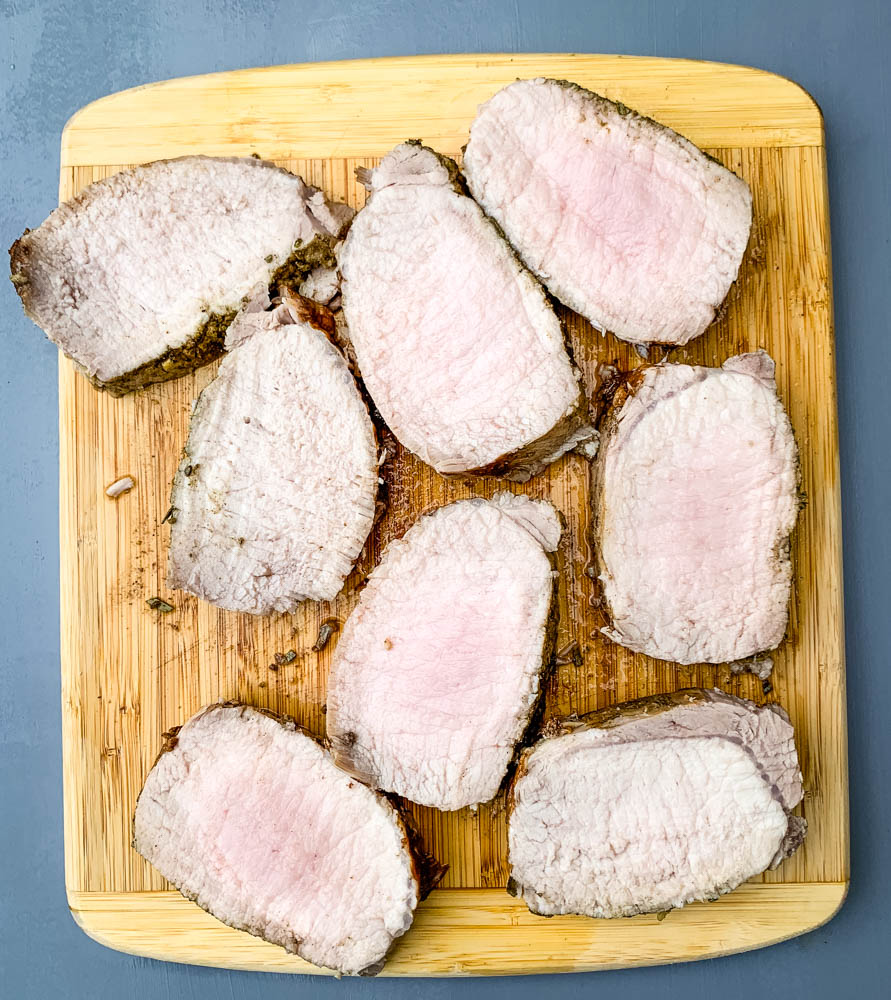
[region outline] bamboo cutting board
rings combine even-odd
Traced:
[[[548,717],[681,687],[715,685],[757,701],[776,700],[788,709],[796,728],[806,787],[807,841],[795,857],[716,902],[656,916],[607,921],[574,917],[538,918],[507,894],[505,802],[449,814],[412,807],[429,848],[450,867],[442,887],[420,906],[413,929],[396,943],[384,975],[444,975],[584,970],[695,959],[757,947],[805,932],[828,920],[843,902],[848,882],[847,789],[838,460],[825,154],[821,114],[810,96],[787,80],[753,69],[688,61],[581,55],[464,55],[272,67],[170,81],[110,96],[77,112],[62,133],[60,198],[67,199],[89,183],[132,164],[193,153],[263,156],[293,170],[334,197],[361,206],[365,195],[353,178],[356,166],[372,165],[398,141],[415,137],[458,157],[477,105],[516,77],[547,76],[572,79],[672,126],[744,177],[754,190],[754,233],[724,318],[673,359],[717,365],[734,353],[764,346],[777,361],[778,384],[799,441],[807,502],[793,540],[795,583],[788,639],[776,654],[771,695],[751,676],[734,677],[726,667],[677,667],[630,653],[601,638],[593,584],[589,578],[587,465],[579,456],[568,457],[525,486],[509,488],[554,501],[570,526],[560,552],[560,649],[577,641],[580,655],[560,657],[545,694]],[[161,733],[216,699],[237,699],[289,714],[315,734],[324,734],[326,677],[336,638],[320,653],[311,651],[322,619],[345,619],[383,546],[428,507],[504,487],[493,480],[445,481],[409,454],[398,453],[389,476],[389,506],[337,601],[307,605],[298,614],[256,618],[221,611],[165,586],[169,487],[186,435],[190,403],[214,375],[214,368],[118,400],[97,392],[62,358],[60,368],[61,629],[67,891],[72,913],[87,933],[111,947],[151,957],[235,968],[304,972],[320,971],[271,945],[224,926],[177,894],[130,847],[130,821],[136,797],[159,748]],[[597,363],[641,364],[633,350],[566,313],[572,348],[590,386]],[[114,501],[104,487],[126,473],[136,479],[136,489]],[[162,616],[145,605],[153,595],[168,600],[175,612]],[[297,658],[278,666],[273,657],[291,649]]]

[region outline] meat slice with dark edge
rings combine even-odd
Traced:
[[[594,547],[610,625],[603,630],[611,639],[635,651],[681,664],[740,661],[777,646],[786,632],[792,571],[788,545],[800,504],[798,453],[790,422],[778,396],[772,359],[763,350],[729,359],[720,369],[667,363],[637,368],[617,391],[601,425],[602,444],[594,470]]]
[[[186,446],[174,480],[171,501],[171,530],[168,582],[171,587],[184,589],[222,608],[259,614],[293,610],[302,600],[332,600],[340,590],[362,548],[373,523],[378,482],[377,453],[374,430],[367,409],[345,359],[327,338],[334,332],[334,318],[324,306],[285,292],[280,304],[272,307],[265,293],[249,305],[230,327],[225,344],[229,352],[195,405]]]
[[[392,942],[409,929],[421,891],[421,872],[412,853],[406,828],[392,803],[336,768],[327,750],[291,722],[243,705],[219,704],[204,709],[166,736],[162,751],[145,782],[135,809],[133,847],[178,889],[224,923],[281,946],[316,965],[353,975],[379,971]]]
[[[558,299],[587,318],[596,327],[633,343],[684,344],[707,329],[736,277],[749,238],[752,216],[752,195],[745,182],[669,128],[576,85],[561,81],[538,79],[513,82],[483,105],[472,125],[463,165],[471,193],[503,230],[524,261]]]
[[[615,706],[584,717],[548,723],[543,740],[522,755],[511,790],[509,822],[510,891],[522,898],[533,912],[545,915],[576,913],[600,918],[666,911],[694,901],[714,899],[793,854],[805,837],[806,821],[792,812],[802,799],[802,779],[788,715],[776,705],[760,706],[720,692],[692,689]]]
[[[501,492],[493,498],[458,501],[421,517],[403,538],[390,543],[345,626],[334,655],[327,702],[327,731],[337,763],[373,785],[425,805],[451,811],[494,798],[537,704],[553,641],[555,576],[552,559],[562,532],[560,517],[549,503]]]
[[[350,229],[341,256],[344,311],[364,383],[384,419],[400,443],[443,474],[489,474],[524,481],[567,451],[593,439],[579,373],[566,354],[562,327],[538,281],[524,268],[498,230],[466,194],[456,163],[415,142],[398,145],[376,169],[360,174],[372,195]]]
[[[306,278],[314,289],[334,264],[334,247],[354,212],[347,205],[331,203],[299,177],[260,159],[191,156],[128,169],[96,182],[54,211],[38,229],[26,232],[11,248],[11,278],[27,313],[96,386],[116,395],[182,375],[220,356],[226,328],[247,299],[284,277],[296,288]]]

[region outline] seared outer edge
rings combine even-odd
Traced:
[[[296,317],[298,321],[306,323],[325,334],[334,347],[342,354],[342,350],[336,342],[336,323],[334,314],[329,307],[301,295],[294,290],[289,283],[282,283],[279,289],[282,300],[286,303]]]
[[[424,900],[441,881],[449,869],[449,865],[441,862],[427,850],[421,833],[405,801],[398,797],[378,793],[381,797],[385,798],[393,805],[403,829],[405,843],[411,857],[412,869],[419,888],[419,900]]]
[[[225,352],[225,334],[238,313],[235,309],[213,314],[181,347],[167,349],[162,355],[114,379],[103,382],[91,375],[75,361],[78,368],[96,388],[107,391],[112,396],[119,397],[146,386],[180,377],[221,357]],[[330,248],[337,242],[333,238],[318,236],[304,246],[297,246],[286,263],[270,277],[269,288],[300,283],[316,265],[315,260],[326,261],[331,257]]]
[[[548,433],[514,452],[500,457],[488,465],[458,473],[444,474],[445,478],[459,478],[469,476],[491,476],[517,482],[526,482],[568,451],[595,438],[597,434],[590,416],[588,401],[580,384],[576,404]],[[573,371],[578,371],[573,361]],[[565,328],[561,322],[565,338]]]
[[[747,182],[742,177],[719,160],[670,127],[626,105],[620,101],[614,101],[594,91],[587,89],[572,81],[551,79],[552,82],[568,90],[575,90],[596,104],[605,105],[615,110],[621,117],[630,117],[646,123],[655,130],[663,133],[686,150],[698,153],[736,177],[748,186]]]
[[[180,348],[168,348],[161,356],[111,380],[103,382],[88,372],[75,360],[75,365],[97,389],[103,390],[115,397],[121,397],[137,389],[183,376],[223,356],[226,331],[237,314],[237,310],[228,310],[221,313],[214,313]]]
[[[315,267],[334,268],[338,265],[334,248],[340,238],[335,236],[316,235],[307,244],[297,243],[287,261],[273,272],[269,280],[269,287],[288,285],[297,288]]]
[[[536,696],[528,710],[524,727],[516,743],[498,792],[506,791],[508,820],[513,807],[513,793],[515,784],[525,770],[525,762],[529,754],[541,740],[541,736],[548,726],[541,726],[546,704],[546,688],[555,671],[557,634],[560,617],[558,595],[557,557],[555,552],[546,552],[554,570],[554,574],[551,601],[545,625],[545,634],[542,645],[540,670],[538,675],[539,687]],[[562,520],[564,516],[558,511]]]
[[[613,369],[606,375],[600,375],[600,383],[598,426],[600,441],[596,459],[589,465],[589,493],[591,512],[591,519],[588,530],[588,537],[593,573],[591,577],[597,595],[600,599],[600,608],[609,626],[614,626],[614,616],[601,580],[606,568],[601,556],[600,540],[603,523],[603,466],[611,440],[617,428],[619,415],[627,399],[634,394],[643,382],[647,371],[656,365],[644,364],[629,372],[624,372]]]
[[[653,717],[680,705],[704,703],[714,700],[711,692],[707,689],[690,688],[647,696],[622,703],[603,707],[581,717],[575,716],[551,719],[541,733],[541,741],[593,728],[604,729],[616,728],[640,718]],[[754,703],[740,699],[738,700],[754,708]]]

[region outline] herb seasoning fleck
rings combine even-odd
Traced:
[[[315,652],[319,652],[323,650],[329,641],[331,636],[337,629],[339,625],[335,620],[325,620],[320,626],[316,641],[311,648]]]
[[[146,603],[152,610],[156,610],[163,614],[169,613],[173,611],[174,607],[159,597],[152,597],[146,600]]]

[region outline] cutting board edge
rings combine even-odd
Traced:
[[[420,907],[413,928],[396,943],[381,977],[459,977],[604,971],[723,957],[777,944],[815,930],[832,920],[844,904],[850,881],[800,883],[748,884],[712,903],[691,904],[659,921],[652,915],[621,920],[598,921],[583,917],[536,918],[501,889],[436,889]],[[131,893],[68,892],[69,909],[77,925],[96,943],[124,953],[157,960],[238,970],[319,975],[334,975],[268,943],[227,927],[174,891]],[[129,914],[129,929],[121,927],[121,915]],[[722,933],[715,935],[713,916],[719,919]],[[133,929],[134,919],[152,930]],[[710,939],[715,943],[698,947],[696,942]]]
[[[773,883],[772,886],[781,885],[806,890],[813,886],[819,887],[828,885],[841,887],[836,895],[837,899],[833,909],[827,909],[829,904],[824,901],[824,907],[827,911],[821,918],[812,923],[805,921],[803,913],[801,917],[802,923],[800,928],[776,938],[761,940],[728,950],[714,950],[700,955],[690,956],[666,954],[646,962],[637,962],[632,964],[651,964],[690,960],[696,958],[722,955],[764,946],[814,929],[833,917],[842,904],[847,890],[848,881],[841,882],[829,882]],[[96,935],[103,933],[102,919],[96,917],[94,910],[84,910],[83,905],[104,896],[108,898],[119,897],[122,902],[133,898],[154,895],[150,893],[114,893],[106,894],[88,891],[83,892],[73,888],[69,892],[69,898],[79,905],[72,905],[72,911],[77,921],[90,936],[113,948],[135,954],[150,954],[129,948],[118,942],[113,929],[109,940],[102,940]],[[840,657],[837,669],[840,675],[841,691],[839,720],[843,741],[843,747],[846,758],[847,752],[847,734],[846,706],[844,696],[845,669],[844,662],[844,637],[841,613],[843,595],[839,593],[838,605],[839,617],[838,626],[834,629],[840,650]],[[79,822],[68,828],[68,816],[69,803],[66,801],[66,872],[72,880],[79,866],[75,863],[69,867],[67,862],[74,859],[81,841],[82,830]],[[65,686],[63,683],[63,712],[65,716],[64,725],[66,729],[66,744],[73,748],[83,737],[82,727],[84,721],[69,713],[70,705],[65,703]],[[845,800],[838,805],[844,810],[845,832],[843,843],[845,858],[843,875],[847,876],[849,871],[850,840],[848,830],[848,783],[844,783],[842,790]],[[62,571],[63,587],[73,582],[69,567],[65,566],[67,560],[76,559],[76,553],[69,549],[62,552]],[[835,481],[832,504],[837,512],[840,510],[838,480],[838,455],[836,446],[834,461]],[[392,975],[398,974],[405,975],[444,975],[461,973],[424,972],[423,962],[414,964],[412,969],[403,973],[384,973]],[[826,173],[824,160],[822,170],[825,210],[828,217],[828,196],[826,192]],[[269,959],[263,959],[262,964],[229,966],[235,968],[269,968]],[[76,629],[78,624],[77,616],[71,616],[67,622],[69,636],[73,638],[72,627]],[[572,971],[568,969],[554,968],[549,965],[529,970],[536,972],[559,971]],[[452,893],[465,892],[479,893],[488,891],[477,889],[452,889],[440,891]],[[833,372],[832,381],[833,397],[831,401],[832,410],[837,411],[835,396],[836,380]],[[302,967],[289,970],[297,972],[321,972],[313,967],[307,965]],[[206,959],[200,964],[226,965],[224,959]],[[63,678],[67,677],[69,681],[73,681],[75,676],[70,673],[71,660],[68,667],[63,666]],[[490,970],[475,969],[472,974],[484,974],[487,970],[497,975],[501,971],[495,967]],[[169,892],[160,894],[174,898],[187,905],[176,893]],[[67,362],[62,362],[67,371],[63,379],[73,377]],[[60,486],[64,494],[67,485],[64,476],[60,476]],[[591,968],[614,968],[623,966],[599,964]],[[841,562],[840,543],[836,548],[836,559]],[[720,936],[722,927],[712,928],[715,936]],[[822,148],[822,135],[820,141],[812,144],[804,143],[799,145],[818,145]],[[63,628],[63,654],[66,647],[65,630]],[[126,910],[126,905],[113,912],[120,914]],[[73,164],[65,164],[63,159],[63,169],[71,169]],[[122,939],[126,938],[127,932],[123,931],[117,936]],[[671,60],[676,63],[693,62],[688,60]],[[195,910],[197,916],[204,916],[197,908],[189,907]],[[160,954],[152,953],[151,957],[165,958]],[[786,905],[791,906],[796,905],[791,898]],[[262,942],[252,941],[258,947],[263,947]],[[831,295],[831,269],[828,287]],[[64,520],[65,505],[63,501],[62,508],[62,516]],[[150,84],[140,90],[159,86]],[[375,60],[362,60],[356,62],[378,62]],[[514,972],[523,971],[512,967],[509,971]],[[834,338],[830,323],[830,338]],[[837,421],[833,424],[837,436]],[[66,772],[71,765],[66,760]],[[68,795],[68,785],[66,781],[66,799]],[[72,819],[76,811],[72,805]],[[190,79],[205,79],[202,77],[194,77]],[[474,57],[483,60],[484,56]],[[627,59],[632,57],[614,57]],[[277,67],[268,67],[270,71]],[[101,100],[93,104],[102,104]],[[816,102],[808,98],[816,106]],[[320,64],[305,64],[311,66]],[[575,967],[579,972],[581,967]],[[224,74],[213,74],[217,76]],[[754,71],[760,73],[764,71]]]
[[[303,76],[335,74],[324,100],[327,126],[354,128],[356,116],[350,105],[384,70],[403,74],[413,70],[429,81],[439,79],[437,71],[492,67],[493,93],[516,76],[504,76],[503,70],[514,66],[527,75],[571,75],[574,68],[597,66],[643,70],[650,76],[665,74],[667,87],[673,71],[702,75],[702,81],[714,87],[716,78],[727,85],[727,94],[742,95],[753,85],[765,89],[752,109],[768,114],[762,122],[750,113],[724,137],[692,134],[687,136],[699,145],[766,146],[824,145],[824,121],[818,101],[799,83],[773,72],[749,66],[711,61],[651,56],[587,53],[467,53],[463,54],[437,54],[276,65],[231,70],[151,82],[104,96],[75,111],[63,128],[61,143],[61,167],[123,162],[120,146],[115,144],[115,134],[126,134],[126,145],[136,162],[159,157],[158,150],[145,128],[136,139],[129,130],[129,115],[139,112],[144,120],[159,116],[153,98],[182,91],[184,96],[194,90],[211,90],[227,107],[238,108],[254,122],[258,109],[249,102],[238,105],[248,91],[259,90],[270,77],[278,76],[296,86]],[[333,154],[329,139],[323,140],[327,151],[322,154],[310,135],[284,141],[281,156],[308,157]],[[381,155],[406,136],[399,129],[356,151],[358,155]],[[205,140],[194,129],[197,151],[221,156],[212,140]],[[226,137],[226,148],[231,156],[239,138],[233,129]],[[740,108],[725,107],[728,122],[739,115]],[[643,109],[658,116],[661,97],[654,95],[657,107]],[[442,144],[442,137],[431,133],[425,140]],[[676,126],[685,136],[691,129],[678,122]],[[586,86],[597,86],[596,80],[581,78]],[[691,115],[700,116],[701,110],[691,106]],[[447,142],[443,151],[454,153]],[[105,147],[105,156],[95,155]]]

